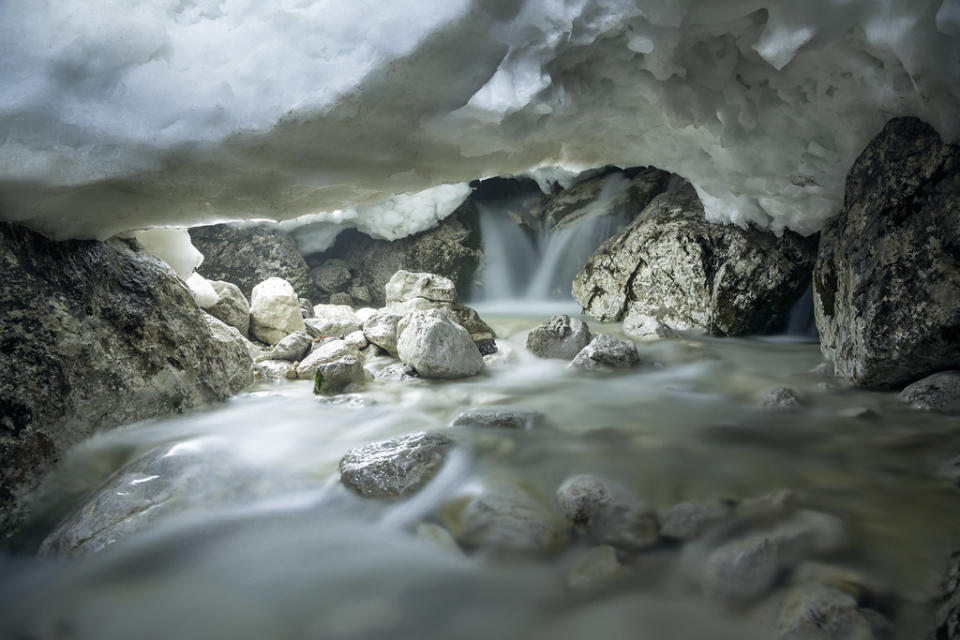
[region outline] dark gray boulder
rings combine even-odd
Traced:
[[[573,295],[585,312],[603,321],[622,320],[629,307],[636,313],[656,318],[673,329],[703,331],[715,335],[764,334],[782,326],[792,305],[808,286],[815,254],[815,242],[788,231],[780,237],[765,231],[709,223],[705,218],[703,206],[692,186],[687,185],[656,197],[631,224],[601,245],[576,276],[572,289]]]
[[[294,240],[275,223],[230,223],[196,227],[189,229],[191,240],[205,258],[198,272],[209,280],[222,280],[236,284],[249,300],[253,287],[272,276],[282,278],[292,285],[298,296],[313,300],[320,299],[307,265]]]
[[[917,409],[925,410],[954,415],[960,414],[960,371],[947,371],[928,376],[909,385],[899,394],[899,399]]]
[[[882,389],[896,388],[942,369],[960,368],[960,147],[944,144],[933,128],[914,118],[892,119],[865,149],[848,172],[843,210],[824,227],[814,274],[814,298],[816,321],[824,355],[834,363],[836,374],[862,387]]]
[[[24,520],[23,497],[58,460],[66,448],[99,430],[222,400],[253,382],[252,358],[236,335],[216,335],[184,284],[168,265],[141,251],[135,242],[51,241],[18,225],[4,223],[0,225],[0,486],[0,536],[7,535]]]
[[[469,198],[463,205],[433,228],[406,238],[390,241],[374,239],[356,230],[346,230],[339,235],[333,247],[323,254],[311,257],[311,264],[323,264],[332,259],[338,259],[348,266],[353,275],[349,283],[351,288],[364,286],[369,299],[357,301],[376,307],[386,306],[385,286],[397,271],[404,269],[414,272],[427,272],[451,278],[459,292],[468,292],[481,256],[479,231],[476,221],[475,205]]]
[[[339,466],[341,482],[361,495],[368,497],[394,497],[415,493],[435,476],[442,466],[448,453],[453,446],[454,442],[442,434],[419,432],[386,441],[369,444],[349,451],[342,458]]]

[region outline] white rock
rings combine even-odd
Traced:
[[[640,361],[635,346],[632,342],[617,339],[607,334],[598,334],[573,359],[569,366],[586,371],[601,372],[606,372],[618,369],[627,369],[636,365]]]
[[[360,321],[361,325],[370,317],[375,313],[376,313],[377,309],[370,307],[362,307],[355,310],[354,313],[358,320]]]
[[[198,273],[194,273],[185,281],[194,299],[201,309],[208,310],[216,305],[220,301],[220,297],[210,282]]]
[[[249,334],[250,320],[250,307],[248,301],[237,285],[224,281],[208,281],[219,297],[219,302],[206,311],[231,326],[236,327],[244,337]]]
[[[661,339],[673,339],[678,337],[677,332],[656,318],[636,311],[631,307],[627,313],[622,326],[624,334],[633,340],[649,341]]]
[[[369,315],[363,323],[362,328],[363,334],[369,342],[378,346],[391,355],[397,356],[397,326],[404,314],[396,312],[389,308],[385,308],[375,311]]]
[[[401,270],[394,274],[385,286],[386,301],[388,305],[405,302],[413,298],[423,298],[435,302],[443,302],[454,303],[458,301],[457,291],[454,282],[448,278],[429,273],[418,273]]]
[[[310,323],[313,329],[323,336],[343,336],[360,329],[360,321],[350,306],[333,304],[319,304],[314,306],[314,316]]]
[[[298,297],[292,286],[285,280],[273,276],[255,286],[252,292],[250,309],[252,334],[261,341],[272,345],[277,343],[291,333],[306,330],[300,310]]]
[[[344,336],[344,340],[349,343],[352,344],[361,350],[367,347],[370,343],[361,330],[357,330]]]
[[[466,329],[453,323],[441,312],[436,309],[426,311],[413,311],[402,318],[398,324],[397,352],[403,362],[414,367],[420,376],[430,378],[453,378],[466,377],[478,374],[484,368],[483,358]]]
[[[315,371],[320,364],[332,362],[346,356],[352,356],[362,361],[362,356],[356,346],[343,340],[336,339],[326,342],[315,349],[297,365],[297,377],[301,379],[313,379]]]

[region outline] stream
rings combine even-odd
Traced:
[[[853,573],[880,595],[895,638],[914,638],[931,620],[927,604],[955,540],[960,494],[941,466],[960,452],[959,420],[915,411],[898,403],[895,394],[857,391],[814,370],[822,361],[817,343],[794,338],[744,339],[687,338],[640,345],[646,366],[616,375],[590,375],[524,352],[525,333],[548,316],[545,301],[532,309],[477,306],[497,333],[504,358],[475,378],[452,381],[373,381],[362,392],[331,399],[315,397],[308,381],[266,383],[207,410],[135,424],[95,436],[73,449],[37,504],[41,515],[23,545],[43,552],[39,558],[12,554],[0,558],[0,638],[552,638],[771,638],[766,611],[775,606],[776,594],[745,606],[725,606],[701,593],[696,555],[681,545],[662,545],[626,558],[620,579],[603,588],[579,592],[566,586],[569,568],[590,545],[576,537],[549,553],[520,553],[456,545],[424,532],[424,522],[451,528],[465,499],[492,486],[521,487],[556,513],[555,490],[571,474],[593,473],[660,512],[679,502],[744,499],[788,488],[803,508],[827,513],[842,521],[846,541],[840,549],[806,564]],[[338,482],[338,461],[351,448],[412,431],[455,431],[460,444],[434,479],[413,497],[389,500],[360,497]],[[451,420],[468,407],[515,405],[544,413],[548,426],[523,431],[450,427]],[[805,403],[796,412],[762,409],[764,394],[782,384],[796,389]],[[43,538],[80,520],[67,537],[87,552],[74,558]],[[590,322],[592,330],[617,334],[618,326]]]

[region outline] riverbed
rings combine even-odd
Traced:
[[[661,513],[679,502],[731,504],[780,490],[790,490],[799,508],[832,516],[843,523],[844,543],[822,557],[807,558],[791,574],[821,570],[857,577],[898,638],[915,638],[930,621],[929,604],[947,557],[957,546],[956,518],[960,497],[949,461],[960,454],[960,420],[912,410],[890,393],[856,391],[827,373],[817,343],[793,338],[716,339],[690,336],[640,345],[642,366],[628,372],[595,375],[568,368],[564,361],[539,360],[523,350],[525,333],[548,316],[489,307],[480,311],[499,336],[501,356],[478,377],[456,381],[374,380],[361,392],[333,398],[314,397],[309,381],[265,382],[219,406],[170,418],[148,421],[101,434],[74,448],[38,499],[39,518],[19,547],[42,555],[7,554],[0,565],[0,636],[14,638],[571,638],[772,638],[771,613],[792,576],[786,576],[765,596],[734,606],[709,597],[701,590],[696,559],[684,545],[664,544],[625,557],[618,578],[590,591],[569,588],[569,571],[590,545],[573,533],[563,545],[533,554],[456,544],[444,537],[424,534],[424,523],[450,529],[462,502],[492,486],[519,487],[556,512],[555,491],[572,474],[594,474]],[[459,444],[436,477],[415,496],[372,500],[349,491],[338,480],[338,462],[353,447],[417,431],[454,433]],[[469,407],[513,405],[543,413],[545,425],[524,431],[451,427],[451,420]],[[763,408],[765,394],[782,385],[797,390],[802,406],[786,411]],[[590,321],[592,330],[617,334],[619,327]]]

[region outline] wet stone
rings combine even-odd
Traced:
[[[632,342],[617,339],[607,334],[599,334],[573,358],[570,366],[586,371],[601,372],[607,372],[619,369],[627,369],[636,365],[640,361],[635,346]]]
[[[801,404],[801,400],[798,394],[794,389],[785,386],[773,389],[765,395],[762,405],[765,409],[772,410],[794,410],[800,408]]]
[[[587,474],[581,474],[569,478],[562,483],[556,492],[557,501],[561,511],[566,518],[577,527],[588,528],[609,514],[613,505],[613,500],[610,489],[602,479],[596,476]]]
[[[522,429],[531,429],[546,426],[546,418],[542,413],[520,407],[501,406],[474,407],[461,413],[451,422],[451,426],[461,426],[481,428]]]
[[[899,397],[901,401],[917,409],[953,415],[960,415],[960,371],[945,371],[924,378],[908,386],[901,392]]]
[[[699,537],[712,526],[721,522],[730,516],[732,510],[729,506],[720,503],[704,504],[686,502],[675,505],[664,512],[660,517],[661,525],[660,532],[663,537],[684,541],[689,541]]]
[[[396,497],[415,493],[431,480],[440,469],[454,443],[447,437],[434,433],[418,432],[390,440],[367,445],[351,450],[342,458],[339,466],[341,482],[361,495],[368,497]]]
[[[561,314],[553,317],[549,320],[531,330],[526,339],[526,348],[531,352],[541,358],[557,358],[567,360],[574,358],[591,340],[591,336],[588,325],[580,320]]]
[[[607,544],[593,548],[576,558],[569,570],[566,577],[567,585],[575,591],[583,591],[595,589],[610,583],[618,576],[622,574],[624,569],[617,557],[616,550]]]
[[[637,501],[627,505],[615,505],[604,517],[600,518],[596,529],[599,534],[599,540],[604,543],[626,551],[635,552],[651,548],[660,542],[659,523],[657,515],[649,505],[642,501]]]
[[[859,609],[856,601],[850,594],[835,588],[819,584],[810,584],[797,587],[789,592],[782,603],[777,621],[777,640],[871,640],[875,638],[870,620]]]
[[[456,537],[466,545],[520,551],[551,551],[560,547],[567,539],[566,527],[549,510],[543,503],[526,491],[516,487],[499,487],[472,498],[460,513]]]

